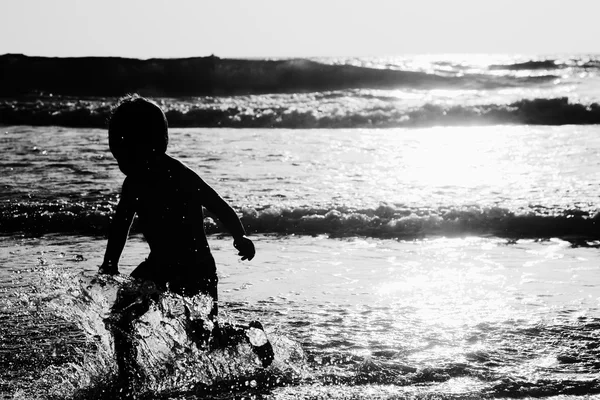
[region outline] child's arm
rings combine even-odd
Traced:
[[[104,274],[118,274],[118,263],[122,252],[125,245],[132,222],[135,215],[135,197],[127,178],[124,181],[120,199],[114,216],[110,226],[108,241],[103,263],[99,269],[99,273]]]
[[[250,239],[245,236],[240,236],[242,237],[234,238],[234,247],[239,251],[238,255],[242,257],[241,260],[247,260],[245,259],[251,260],[254,258],[255,252],[255,248],[253,243]]]
[[[200,184],[199,190],[201,191],[202,203],[208,210],[215,214],[226,227],[232,235],[234,239],[234,247],[239,251],[238,255],[242,256],[242,260],[252,260],[255,254],[255,248],[253,242],[245,236],[246,232],[239,218],[236,213],[226,201],[211,187],[200,178]]]

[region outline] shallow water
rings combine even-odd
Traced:
[[[514,243],[492,238],[432,239],[405,242],[364,238],[330,239],[323,237],[257,237],[258,257],[250,263],[237,261],[230,249],[230,240],[214,238],[210,241],[219,265],[221,313],[236,321],[261,320],[269,335],[299,342],[306,355],[306,361],[296,363],[293,375],[275,365],[266,371],[284,383],[278,384],[273,380],[240,377],[258,382],[249,392],[236,390],[237,396],[259,394],[266,398],[377,398],[482,396],[501,397],[580,395],[600,392],[600,277],[598,248],[573,248],[568,242],[521,240]],[[3,377],[5,388],[22,387],[23,393],[35,391],[37,383],[29,381],[22,369],[29,357],[44,365],[73,360],[75,352],[91,342],[76,335],[77,328],[66,329],[70,336],[58,335],[48,314],[38,323],[39,313],[62,298],[52,298],[43,285],[28,286],[40,274],[48,280],[48,271],[93,275],[101,256],[105,241],[93,238],[56,236],[42,239],[5,239],[4,244],[12,253],[6,262],[15,266],[14,260],[29,260],[31,265],[10,269],[11,286],[3,285],[2,315],[13,322],[19,312],[22,320],[11,327],[10,346],[22,353],[20,362],[10,364]],[[146,252],[146,244],[134,237],[124,255],[123,272],[129,272]],[[173,398],[166,389],[151,391],[148,396]],[[199,395],[198,388],[184,392],[189,399]],[[75,280],[69,289],[76,290],[80,284]],[[37,325],[37,335],[29,329]],[[92,349],[87,357],[95,357]]]
[[[276,348],[279,360],[264,371],[245,349],[208,356],[196,350],[183,335],[174,309],[160,305],[145,323],[143,363],[173,367],[172,372],[158,371],[138,393],[144,398],[240,398],[444,398],[587,397],[600,394],[600,258],[596,212],[600,179],[598,127],[497,126],[484,128],[442,128],[411,130],[282,130],[174,129],[171,136],[170,152],[190,165],[233,204],[256,243],[258,256],[251,262],[239,262],[224,229],[207,220],[211,246],[218,264],[221,318],[242,323],[260,319]],[[11,398],[112,398],[116,390],[111,339],[102,322],[118,289],[149,251],[135,230],[120,261],[123,276],[113,281],[94,280],[106,246],[104,235],[123,179],[107,149],[105,131],[31,127],[5,127],[0,142],[6,158],[0,162],[1,187],[0,240],[0,392]]]

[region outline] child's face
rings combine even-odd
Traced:
[[[112,135],[109,138],[109,146],[112,153],[118,163],[120,170],[126,175],[139,175],[146,171],[151,158],[151,153],[143,146],[137,145],[125,139],[120,135]]]

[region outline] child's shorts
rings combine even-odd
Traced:
[[[210,256],[207,256],[188,264],[184,264],[180,262],[156,262],[150,257],[139,265],[131,274],[132,277],[140,279],[152,281],[156,284],[158,289],[171,291],[184,296],[193,296],[199,294],[205,294],[210,296],[217,302],[217,287],[218,281],[214,259]]]

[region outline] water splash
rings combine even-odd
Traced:
[[[249,342],[241,342],[234,345],[209,351],[196,345],[189,336],[186,327],[186,317],[206,318],[211,309],[210,299],[202,295],[188,298],[171,293],[162,293],[146,313],[133,323],[133,333],[136,343],[140,379],[136,384],[137,395],[141,396],[188,393],[194,395],[219,392],[223,390],[232,391],[262,390],[265,386],[271,386],[298,379],[304,372],[306,365],[304,353],[300,345],[287,337],[266,331],[276,356],[275,361],[267,368],[263,368]],[[35,286],[44,288],[42,293],[22,293],[21,300],[35,313],[51,313],[54,320],[71,322],[70,329],[78,331],[84,336],[71,356],[58,363],[51,363],[40,372],[39,379],[18,389],[14,394],[14,399],[51,398],[107,398],[117,396],[122,389],[117,374],[113,338],[110,332],[110,325],[115,316],[111,308],[121,288],[145,290],[144,285],[124,276],[96,276],[48,265],[40,270],[39,278],[43,283]],[[226,316],[217,318],[220,324],[236,323]]]

